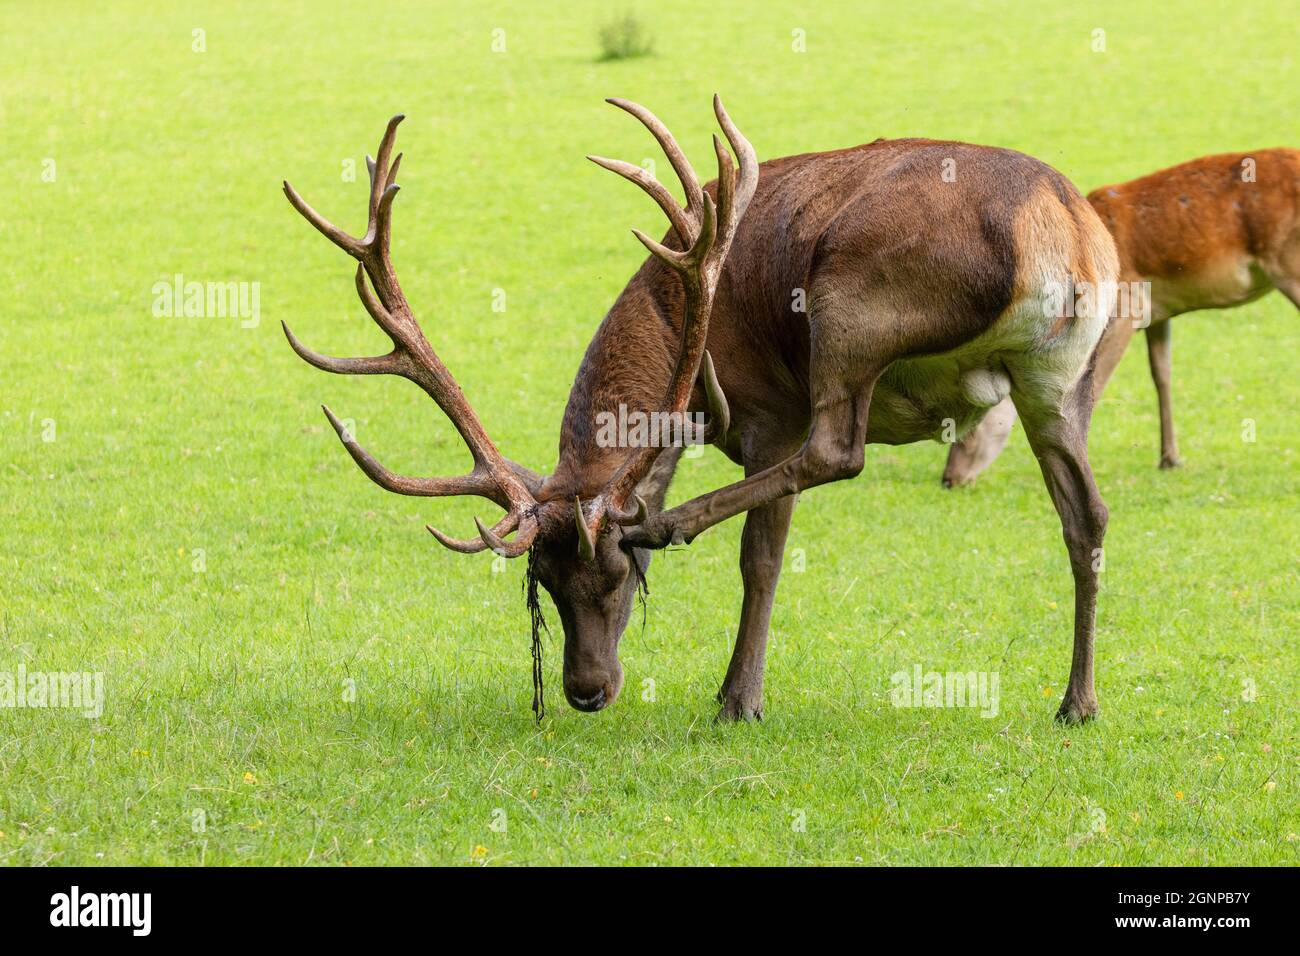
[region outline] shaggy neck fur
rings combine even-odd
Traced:
[[[627,448],[603,447],[597,442],[599,413],[617,414],[621,404],[630,412],[661,412],[665,393],[676,359],[683,302],[679,284],[652,261],[642,268],[619,297],[593,337],[576,376],[563,419],[558,463],[547,485],[547,498],[594,497],[605,485],[628,455]]]

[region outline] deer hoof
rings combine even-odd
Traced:
[[[721,723],[730,723],[740,721],[761,721],[763,705],[761,690],[756,693],[732,692],[724,690],[718,695],[722,705],[714,722]]]
[[[1094,720],[1099,714],[1100,710],[1095,697],[1083,699],[1067,694],[1056,715],[1056,721],[1066,725],[1077,725]]]
[[[1167,470],[1177,468],[1183,466],[1183,461],[1180,456],[1174,455],[1170,456],[1166,455],[1161,458],[1159,465],[1160,470]]]
[[[647,521],[627,532],[620,543],[624,547],[630,547],[652,549],[661,549],[667,547],[670,543],[675,544],[681,543],[680,538],[680,533],[660,520],[658,515],[652,515]]]

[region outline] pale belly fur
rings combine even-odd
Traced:
[[[1218,262],[1212,266],[1177,276],[1151,279],[1151,290],[1153,321],[1160,321],[1184,313],[1202,309],[1234,307],[1257,299],[1274,288],[1267,274],[1253,258],[1246,256],[1235,256]]]
[[[1011,306],[983,335],[949,352],[901,360],[890,366],[875,386],[870,407],[867,443],[904,444],[926,439],[948,443],[964,435],[1009,394],[1016,383],[1017,401],[1061,407],[1066,394],[1080,378],[1105,325],[1114,298],[1098,303],[1096,308],[1061,321],[1046,314],[1047,292],[1025,297]]]

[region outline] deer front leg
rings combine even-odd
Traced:
[[[625,535],[623,546],[660,549],[672,544],[689,543],[703,531],[731,517],[818,485],[856,476],[864,467],[864,449],[870,399],[877,372],[873,372],[864,384],[851,393],[837,386],[834,398],[828,397],[815,402],[809,436],[800,450],[779,464],[727,486],[697,497],[673,508],[650,516],[648,520]]]
[[[1171,324],[1168,320],[1150,325],[1146,330],[1150,370],[1157,392],[1159,408],[1161,435],[1161,451],[1160,468],[1165,469],[1173,468],[1183,464],[1177,448],[1173,425],[1171,385],[1172,371],[1172,355]]]
[[[734,652],[717,698],[722,706],[717,718],[721,721],[762,719],[765,655],[771,614],[782,563],[787,534],[797,497],[790,495],[748,512],[742,534],[740,564],[744,593],[740,622]]]
[[[1064,411],[1035,408],[1030,398],[1016,397],[1027,436],[1038,461],[1061,522],[1074,580],[1075,602],[1073,655],[1068,684],[1056,718],[1069,724],[1090,720],[1099,713],[1093,674],[1095,619],[1098,575],[1103,559],[1102,547],[1109,514],[1093,480],[1087,453],[1087,434],[1091,405],[1089,376],[1085,376]]]
[[[1296,308],[1300,310],[1300,278],[1294,278],[1285,274],[1272,274],[1272,278],[1276,287]]]

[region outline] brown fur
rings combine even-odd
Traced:
[[[1060,236],[1071,245],[1062,255],[1078,255],[1083,276],[1095,278],[1103,251],[1080,249],[1081,235],[1097,243],[1097,233],[1078,228],[1082,198],[1070,183],[1045,164],[1013,151],[926,140],[881,140],[854,148],[782,158],[762,163],[759,186],[727,260],[709,322],[708,348],[719,360],[718,375],[734,412],[744,420],[757,416],[788,417],[791,408],[807,408],[810,394],[808,313],[792,309],[793,289],[809,292],[815,280],[859,286],[864,293],[884,283],[907,289],[925,304],[926,324],[900,332],[906,356],[947,352],[985,331],[1010,304],[1017,285],[1018,256]],[[542,491],[549,499],[595,493],[622,459],[621,450],[596,447],[594,415],[624,402],[633,410],[658,409],[674,359],[680,330],[682,294],[676,277],[652,256],[638,270],[598,328],[577,373],[562,425],[558,465]],[[971,204],[969,190],[957,182],[950,191],[936,186],[942,160],[954,157],[963,176],[978,177],[981,202]],[[1041,182],[1055,202],[1042,223],[1025,216],[1026,195]],[[705,410],[703,389],[697,387],[691,410]],[[744,463],[740,447],[725,449],[734,462]]]
[[[615,528],[601,539],[594,572],[578,564],[571,524],[557,517],[538,540],[537,574],[557,603],[566,632],[565,691],[575,706],[596,710],[614,700],[623,677],[616,650],[635,584],[615,557],[619,545],[648,563],[649,550],[692,537],[730,515],[748,512],[740,559],[746,589],[737,646],[721,695],[725,717],[750,717],[761,713],[763,648],[794,495],[814,485],[857,474],[866,442],[905,442],[937,436],[950,418],[975,422],[985,410],[962,400],[957,376],[966,363],[1003,370],[1036,412],[1049,486],[1063,516],[1082,598],[1076,630],[1075,665],[1061,716],[1081,720],[1097,712],[1091,674],[1092,596],[1096,586],[1084,555],[1101,540],[1106,513],[1087,472],[1082,443],[1092,402],[1071,398],[1102,324],[1079,317],[1064,325],[1037,313],[1037,296],[1052,277],[1113,281],[1117,270],[1113,244],[1091,209],[1070,182],[1045,164],[1013,151],[927,140],[897,140],[768,161],[724,266],[708,327],[708,345],[733,414],[725,453],[747,471],[743,481],[666,512],[659,511],[672,467],[658,469],[642,490],[654,497],[651,520],[626,534]],[[596,445],[595,415],[624,403],[632,410],[656,411],[674,362],[682,322],[682,291],[676,276],[652,256],[639,268],[598,329],[577,373],[561,429],[558,464],[537,495],[560,516],[573,494],[592,496],[609,480],[627,452]],[[955,161],[956,183],[942,180],[944,160]],[[697,387],[691,409],[705,410],[704,390]],[[806,310],[796,311],[795,290],[802,290]]]
[[[392,353],[342,360],[313,352],[285,329],[291,346],[311,365],[340,374],[395,374],[419,383],[454,423],[476,462],[470,473],[449,479],[396,476],[361,448],[341,421],[325,412],[355,461],[372,480],[397,493],[423,496],[480,495],[508,511],[491,529],[480,522],[478,539],[457,540],[429,528],[448,549],[529,557],[527,580],[534,635],[535,706],[541,715],[537,582],[551,594],[564,628],[564,694],[580,710],[597,711],[616,699],[624,678],[616,650],[653,550],[689,541],[719,522],[746,512],[740,559],[744,593],[736,646],[719,696],[724,719],[758,717],[762,710],[765,645],[786,534],[798,493],[860,472],[867,442],[901,443],[936,437],[953,424],[973,425],[1006,394],[1016,402],[1062,524],[1076,592],[1072,665],[1059,717],[1075,722],[1098,713],[1093,678],[1096,570],[1108,516],[1087,464],[1086,439],[1093,396],[1090,361],[1111,304],[1103,298],[1064,317],[1047,307],[1055,291],[1080,283],[1113,284],[1119,271],[1114,245],[1095,212],[1067,180],[1045,164],[1013,151],[918,139],[888,141],[762,163],[715,97],[714,109],[739,166],[716,140],[722,187],[707,187],[717,206],[707,201],[667,128],[636,103],[610,101],[640,119],[663,146],[688,195],[685,211],[639,167],[593,156],[595,163],[639,184],[675,224],[667,249],[643,237],[652,255],[633,277],[597,331],[578,371],[565,413],[555,472],[546,480],[501,456],[416,321],[388,257],[398,161],[392,154],[399,115],[390,120],[371,170],[368,228],[363,237],[350,236],[325,219],[285,183],[288,200],[313,226],[357,261],[356,288],[369,313],[393,341]],[[596,417],[622,405],[635,412],[709,411],[708,434],[746,471],[744,479],[666,510],[662,504],[682,448],[603,447]],[[722,386],[692,389],[693,379],[711,356]],[[580,499],[597,496],[592,519]]]

